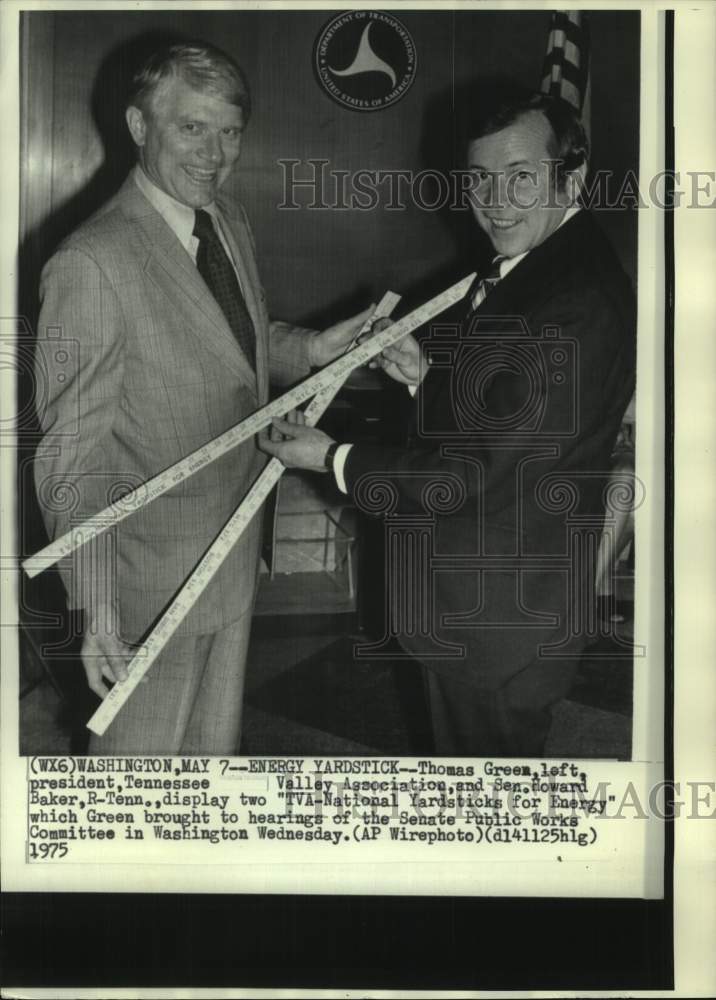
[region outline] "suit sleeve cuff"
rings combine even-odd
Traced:
[[[348,455],[353,445],[351,444],[341,444],[336,451],[333,460],[333,473],[339,490],[344,494],[348,494],[348,490],[345,479],[344,470]]]

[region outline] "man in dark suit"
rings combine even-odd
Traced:
[[[539,756],[543,753],[553,704],[569,690],[588,630],[596,552],[604,509],[603,489],[619,424],[633,390],[635,361],[635,315],[632,289],[611,247],[577,197],[587,169],[587,137],[570,106],[540,94],[496,105],[472,123],[466,140],[473,215],[495,249],[492,267],[474,287],[458,314],[440,317],[421,345],[411,336],[383,353],[382,367],[416,394],[415,426],[406,448],[336,444],[318,431],[277,421],[274,436],[289,440],[267,442],[265,448],[288,464],[319,470],[327,464],[360,508],[369,509],[379,487],[392,496],[392,514],[431,513],[433,556],[428,585],[420,559],[402,566],[399,590],[413,589],[413,606],[432,601],[430,627],[406,629],[397,639],[423,664],[437,752],[443,754]],[[429,488],[441,485],[442,499]]]
[[[248,221],[241,205],[224,197],[221,190],[237,162],[250,111],[249,91],[240,69],[227,54],[202,43],[184,43],[157,51],[136,75],[125,118],[138,152],[138,163],[116,195],[65,241],[44,269],[38,339],[38,387],[48,398],[38,409],[45,434],[36,458],[37,492],[50,538],[56,537],[242,420],[267,401],[269,379],[287,385],[346,350],[363,316],[320,333],[269,320]],[[215,538],[265,464],[265,457],[250,440],[180,484],[77,552],[72,564],[61,567],[71,607],[83,609],[85,629],[82,657],[90,687],[101,697],[107,692],[102,680],[124,681],[132,644],[140,641]],[[246,656],[257,577],[262,519],[257,516],[104,736],[90,741],[92,753],[230,754],[238,751]],[[77,346],[69,366],[58,332]]]

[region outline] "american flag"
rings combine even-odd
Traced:
[[[590,97],[589,90],[589,35],[587,17],[578,11],[555,11],[552,15],[546,53],[543,65],[541,87],[542,92],[566,100],[580,112],[584,123],[588,127]]]

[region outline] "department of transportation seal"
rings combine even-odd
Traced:
[[[402,23],[390,13],[375,11],[349,11],[338,15],[326,24],[318,35],[314,48],[314,67],[318,81],[327,94],[339,104],[357,111],[378,111],[393,105],[405,95],[412,84],[416,74],[416,53],[413,39]]]

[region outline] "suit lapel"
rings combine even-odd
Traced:
[[[495,286],[476,310],[476,314],[482,316],[499,315],[503,313],[520,314],[523,301],[533,301],[539,290],[552,280],[555,274],[561,275],[568,266],[594,226],[589,212],[583,209],[558,229],[546,240],[534,249]]]
[[[219,306],[207,287],[191,258],[162,217],[144,197],[130,177],[119,195],[124,213],[134,223],[147,252],[145,271],[149,277],[185,315],[190,326],[202,339],[202,346],[215,355],[222,365],[227,366],[251,388],[256,391],[256,375],[240,347]]]
[[[259,298],[260,281],[255,265],[253,248],[246,224],[233,204],[218,198],[217,203],[221,211],[224,233],[233,258],[248,311],[253,323],[256,339],[256,375],[259,386],[263,386],[268,380],[267,346],[265,335],[265,317]]]
[[[250,316],[258,333],[262,320],[259,302],[257,297],[258,277],[254,268],[250,271],[246,261],[253,261],[253,251],[248,233],[245,224],[237,212],[224,200],[218,202],[221,212],[224,231],[240,281],[241,286]]]
[[[520,333],[516,323],[525,318],[525,304],[533,302],[537,292],[544,287],[554,274],[562,275],[569,267],[579,249],[594,231],[595,225],[588,211],[583,209],[539,246],[533,250],[497,284],[483,300],[473,314],[478,320],[479,326],[485,333]],[[422,406],[429,407],[434,404],[436,396],[445,391],[444,381],[433,372],[423,382],[419,388]],[[455,321],[465,324],[470,313],[466,302],[460,314],[456,306]],[[541,331],[531,330],[532,336],[539,336]]]

